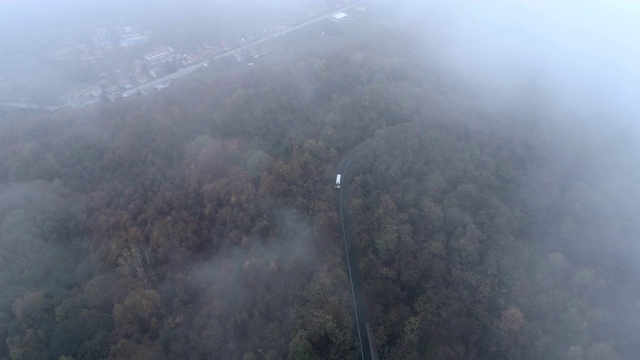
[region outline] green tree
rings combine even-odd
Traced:
[[[289,345],[289,353],[287,358],[290,360],[315,360],[314,354],[313,347],[309,341],[308,341],[306,333],[303,331],[299,331],[291,341]]]

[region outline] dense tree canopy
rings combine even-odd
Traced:
[[[275,67],[263,66],[207,82],[199,80],[184,81],[161,93],[81,110],[48,115],[11,113],[0,121],[0,312],[0,358],[23,359],[353,359],[359,352],[353,336],[352,302],[332,184],[335,165],[350,148],[365,143],[352,164],[352,181],[347,187],[350,234],[359,254],[378,355],[382,359],[599,359],[628,358],[638,350],[637,274],[616,255],[637,236],[637,206],[619,203],[597,179],[598,147],[606,145],[577,120],[560,125],[556,117],[530,113],[527,96],[510,108],[484,108],[468,88],[441,62],[416,62],[413,50],[402,49],[391,35],[375,44],[359,43],[323,56],[302,56]],[[618,142],[620,134],[611,133],[605,142]],[[607,241],[612,252],[599,252]]]

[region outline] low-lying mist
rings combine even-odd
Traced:
[[[352,18],[341,22],[326,19],[275,41],[267,63],[212,62],[206,76],[183,77],[162,91],[48,114],[10,109],[0,119],[0,350],[0,359],[146,359],[185,358],[272,359],[344,359],[358,354],[349,277],[335,195],[344,195],[350,240],[357,254],[370,314],[370,326],[380,359],[633,359],[640,349],[639,275],[640,235],[640,148],[638,47],[631,35],[637,33],[637,11],[591,2],[570,5],[503,1],[479,2],[365,2],[347,11]],[[0,34],[11,45],[0,56],[26,67],[19,56],[70,30],[66,21],[90,35],[99,26],[127,24],[184,42],[221,41],[220,29],[236,35],[272,15],[282,20],[308,7],[345,4],[317,0],[156,2],[73,2],[50,3],[22,17],[18,14],[40,2],[9,1],[4,26],[14,29],[40,22],[16,37]],[[360,143],[359,147],[340,193],[334,187],[336,165]],[[21,42],[49,29],[32,43]]]

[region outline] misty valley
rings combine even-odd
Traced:
[[[0,359],[42,360],[119,359],[292,359],[557,359],[580,360],[637,359],[640,352],[640,191],[640,151],[636,78],[620,67],[556,47],[526,32],[488,23],[457,2],[424,4],[419,2],[291,0],[277,4],[193,0],[189,10],[164,0],[154,9],[118,1],[88,13],[53,34],[66,40],[89,28],[98,44],[81,53],[100,53],[114,61],[72,69],[73,62],[45,62],[44,78],[11,75],[0,81]],[[6,59],[46,43],[43,35],[28,48],[20,37],[0,38],[12,52],[0,57],[0,70],[14,68]],[[144,19],[119,35],[118,43],[109,40],[112,23]],[[152,83],[156,67],[160,78],[180,73],[168,82]],[[29,8],[10,0],[3,7]],[[246,23],[265,29],[259,36]],[[95,94],[78,89],[97,85]],[[74,46],[72,61],[81,61]],[[215,45],[201,45],[206,37]],[[35,88],[45,78],[47,87]]]

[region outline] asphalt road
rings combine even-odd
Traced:
[[[345,248],[348,268],[352,291],[358,339],[360,347],[360,352],[362,360],[377,360],[377,355],[375,349],[369,321],[369,313],[360,273],[358,258],[356,251],[347,235],[347,204],[348,186],[350,178],[348,171],[349,166],[354,158],[366,143],[362,143],[351,150],[341,159],[336,169],[336,174],[342,174],[341,184],[341,188],[337,189],[337,203],[339,210],[343,239],[345,244]]]

